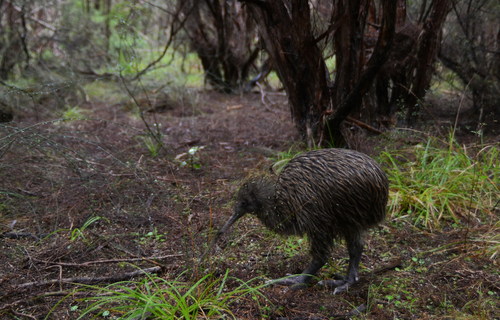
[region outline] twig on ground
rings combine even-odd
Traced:
[[[8,232],[1,235],[0,236],[0,237],[12,239],[31,238],[35,240],[40,241],[40,239],[47,235],[38,235],[28,232]]]
[[[151,262],[157,264],[154,260],[159,260],[167,258],[184,256],[182,254],[174,254],[170,255],[155,257],[135,258],[113,259],[103,260],[89,261],[81,263],[68,263],[49,261],[34,259],[32,260],[41,263],[51,264],[53,265],[66,266],[81,267],[98,264],[112,263],[121,262],[127,262],[146,261]]]
[[[179,183],[189,183],[189,181],[176,179],[175,178],[173,179],[165,177],[158,177],[160,176],[156,177],[157,180],[170,182]]]
[[[272,112],[276,113],[276,112],[272,110],[266,102],[265,103],[266,94],[263,89],[259,82],[256,82],[256,84],[259,88],[261,93],[261,100],[265,107],[266,111]],[[270,103],[271,101],[272,106],[276,105],[268,98],[267,99]]]
[[[40,294],[36,293],[22,299],[0,306],[0,311],[11,308],[20,304],[26,303],[31,299],[35,297],[37,298],[48,297],[66,296],[70,295],[73,297],[85,297],[94,296],[92,297],[101,296],[106,296],[114,294],[112,293],[107,293],[97,294],[97,295],[90,291],[76,291],[72,290],[70,291],[63,290],[59,291],[51,292],[47,292]]]
[[[382,131],[371,126],[363,122],[348,116],[346,118],[347,121],[354,123],[360,127],[378,134],[382,134],[383,133]]]
[[[154,273],[160,271],[162,268],[158,266],[149,268],[138,270],[131,272],[110,276],[102,277],[90,277],[70,278],[66,278],[54,280],[40,281],[26,283],[18,285],[14,288],[19,289],[24,289],[33,287],[38,286],[42,286],[60,283],[68,283],[93,284],[107,282],[115,282],[120,281],[148,273]]]
[[[27,314],[23,313],[13,310],[11,310],[11,312],[18,316],[24,317],[36,320],[38,319],[37,317]]]
[[[369,277],[375,274],[380,273],[397,268],[402,266],[402,263],[401,258],[397,258],[390,263],[380,268],[368,273],[368,274],[363,277],[364,278]]]

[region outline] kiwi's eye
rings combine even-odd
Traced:
[[[245,200],[243,200],[240,205],[242,206],[240,207],[247,207],[248,206],[248,202]]]

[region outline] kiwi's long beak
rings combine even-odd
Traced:
[[[236,210],[233,214],[227,221],[218,231],[214,238],[213,238],[211,242],[204,253],[201,257],[199,263],[201,265],[217,240],[218,240],[220,236],[226,232],[235,222],[245,214],[245,212],[237,211]]]
[[[232,215],[227,221],[219,230],[217,233],[216,237],[218,237],[224,233],[240,218],[246,213],[241,211],[240,212],[235,210],[235,211]]]

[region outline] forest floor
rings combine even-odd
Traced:
[[[268,107],[262,103],[260,94],[223,95],[212,92],[197,92],[189,102],[177,103],[163,97],[148,97],[156,112],[144,112],[145,120],[164,146],[159,149],[132,102],[110,104],[91,100],[73,111],[71,120],[55,121],[51,112],[33,112],[17,116],[12,123],[0,124],[0,263],[0,318],[20,319],[76,319],[92,301],[84,284],[110,283],[124,280],[141,279],[144,275],[130,275],[139,268],[155,270],[161,278],[186,283],[210,273],[217,279],[228,273],[227,291],[239,286],[236,278],[256,286],[268,280],[302,272],[309,262],[307,240],[296,238],[285,239],[269,232],[253,217],[244,217],[218,242],[203,268],[197,267],[196,260],[205,250],[215,231],[231,214],[232,198],[238,187],[249,175],[267,171],[273,163],[305,150],[291,120],[285,96],[280,93],[268,93]],[[481,220],[464,215],[458,224],[445,224],[440,228],[423,228],[400,216],[388,216],[386,222],[368,233],[360,270],[360,281],[346,292],[336,295],[315,285],[317,280],[304,290],[295,291],[279,286],[262,286],[260,297],[242,296],[230,302],[225,318],[231,313],[238,319],[457,319],[500,319],[499,213],[498,204],[484,211]],[[351,146],[376,158],[383,151],[427,142],[428,132],[394,130],[375,137],[353,125],[356,134]],[[319,279],[327,279],[346,270],[348,254],[341,241],[332,254],[331,260],[317,275]],[[462,134],[465,141],[474,139],[472,135]],[[108,317],[119,316],[112,310]]]

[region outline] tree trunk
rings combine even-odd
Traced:
[[[433,72],[433,66],[436,59],[436,55],[441,41],[441,29],[447,15],[449,0],[435,0],[432,5],[430,17],[425,21],[417,43],[416,49],[414,54],[416,57],[410,65],[408,69],[407,77],[411,85],[410,89],[404,96],[403,100],[407,106],[406,121],[407,125],[411,125],[415,123],[421,104],[426,92],[429,87]]]
[[[241,84],[245,81],[254,62],[258,56],[259,51],[254,42],[255,33],[253,20],[249,19],[246,10],[240,3],[216,0],[190,0],[195,7],[185,28],[190,39],[191,49],[197,53],[202,63],[205,73],[205,79],[214,88],[228,93],[237,90]]]
[[[347,0],[337,2],[338,14],[348,15],[338,30],[335,42],[337,57],[337,64],[336,75],[332,98],[333,102],[333,113],[325,120],[334,143],[338,145],[343,143],[343,137],[340,124],[353,111],[360,109],[364,95],[369,91],[375,77],[389,56],[389,51],[392,45],[395,29],[397,1],[387,0],[382,1],[382,20],[378,39],[373,52],[365,67],[364,56],[359,54],[363,47],[361,43],[363,39],[364,24],[354,20],[367,18],[358,16],[361,7],[366,12],[368,8],[358,1],[352,2]]]
[[[324,133],[323,116],[330,105],[329,82],[329,75],[322,54],[317,45],[311,31],[310,13],[308,0],[298,0],[293,2],[275,1],[245,1],[258,25],[267,52],[271,58],[274,68],[277,72],[284,86],[288,96],[292,117],[295,122],[297,129],[309,147],[313,147],[316,142],[321,142]]]
[[[267,51],[287,92],[292,115],[298,130],[309,147],[322,144],[340,146],[345,144],[340,125],[349,113],[360,108],[363,96],[370,88],[374,78],[387,58],[395,28],[396,2],[391,0],[382,1],[383,16],[378,40],[367,64],[364,40],[366,19],[370,15],[372,19],[376,10],[374,1],[348,0],[336,1],[334,13],[328,30],[315,40],[312,32],[309,4],[307,0],[288,1],[276,1],[241,0],[247,3],[258,25]],[[321,51],[316,44],[325,37],[334,30],[334,50],[336,57],[335,82],[331,82]]]
[[[466,90],[472,93],[473,106],[463,115],[470,120],[466,122],[477,122],[477,133],[483,126],[483,120],[493,120],[500,115],[500,25],[497,12],[487,9],[496,3],[492,0],[479,2],[461,1],[452,2],[453,19],[449,29],[455,31],[452,37],[447,37],[438,53],[438,57],[443,65],[455,73],[461,80]],[[452,23],[456,24],[454,29]]]

